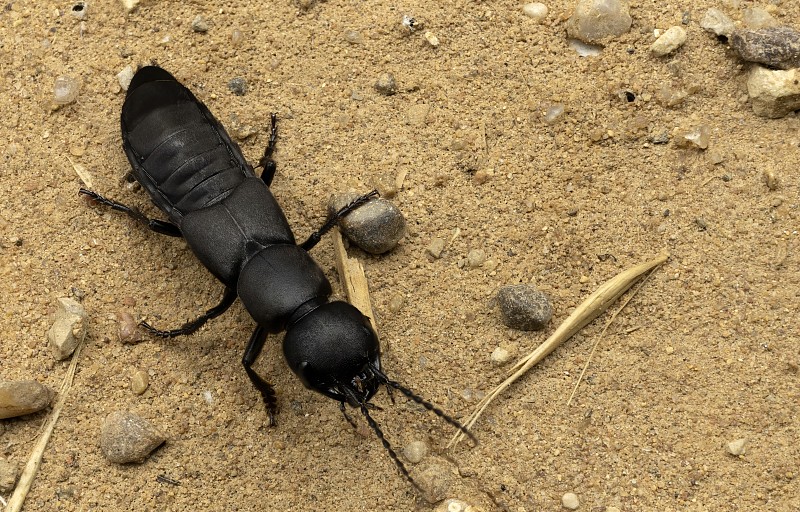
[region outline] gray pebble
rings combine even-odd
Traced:
[[[398,89],[396,81],[394,75],[390,73],[385,73],[381,75],[374,85],[375,89],[381,94],[387,96],[393,95],[397,93]]]
[[[149,386],[149,377],[148,373],[142,370],[137,370],[131,378],[131,388],[133,392],[137,395],[142,395],[146,391]]]
[[[0,493],[9,493],[14,489],[19,471],[17,465],[2,459],[0,459]]]
[[[193,31],[199,33],[204,33],[208,31],[209,27],[206,21],[202,15],[198,15],[192,20],[191,26]]]
[[[75,78],[65,75],[63,75],[56,78],[54,84],[54,93],[53,100],[56,105],[65,105],[76,101],[78,97],[80,88],[80,82]]]
[[[498,301],[504,324],[511,328],[522,330],[542,330],[552,317],[552,306],[547,296],[531,285],[525,284],[519,284],[502,287],[496,296]]]
[[[388,200],[381,198],[373,198],[350,213],[339,223],[342,232],[352,242],[363,250],[373,254],[382,254],[394,248],[404,236],[406,225],[405,218],[398,208]],[[331,215],[359,196],[355,193],[346,193],[331,197],[328,208]]]
[[[87,313],[80,303],[70,298],[58,298],[57,303],[57,308],[52,325],[47,334],[50,346],[56,359],[62,360],[70,356],[85,336],[87,331]]]
[[[102,452],[106,459],[112,462],[121,464],[135,462],[142,462],[157,448],[164,443],[166,439],[164,435],[148,421],[129,411],[115,411],[107,416],[102,428],[100,443]]]
[[[744,60],[763,64],[780,69],[790,69],[800,67],[800,32],[790,27],[784,26],[777,26],[751,30],[737,30],[732,34],[730,42],[732,47],[740,56]]]
[[[246,94],[248,88],[247,83],[245,79],[241,77],[235,77],[228,82],[228,87],[230,91],[239,96],[242,96]]]
[[[345,38],[348,43],[355,44],[359,44],[363,43],[363,38],[359,31],[353,30],[345,30]]]
[[[25,380],[21,381],[14,381],[0,382],[0,419],[15,417],[33,413],[41,410],[49,406],[55,394],[51,389],[36,381],[32,380]]]
[[[427,443],[423,441],[413,441],[404,447],[403,452],[406,459],[412,464],[416,464],[422,461],[429,453],[429,447]]]
[[[431,504],[436,503],[444,499],[450,494],[455,482],[453,474],[447,463],[443,460],[436,457],[429,457],[413,472],[412,476],[419,485],[423,491],[423,498]]]
[[[632,24],[632,19],[629,13],[629,5],[627,0],[578,0],[573,14],[567,22],[567,33],[569,37],[577,39],[587,43],[597,43],[611,37],[619,36],[628,32]]]
[[[735,29],[735,25],[733,21],[719,9],[713,8],[709,8],[701,20],[699,25],[705,30],[711,32],[719,36],[730,37]]]

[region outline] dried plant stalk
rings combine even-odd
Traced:
[[[358,259],[349,257],[343,243],[342,236],[338,228],[333,228],[332,233],[337,271],[349,302],[356,307],[368,318],[373,329],[377,336],[378,330],[371,304],[369,293],[368,282],[365,275],[363,266]]]
[[[79,343],[74,352],[69,366],[59,391],[59,397],[49,417],[25,467],[14,491],[3,512],[19,512],[30,489],[40,466],[44,451],[53,432],[56,423],[64,406],[67,396],[72,384],[83,343]]]
[[[489,404],[502,392],[561,344],[602,313],[612,304],[645,273],[665,262],[669,258],[669,253],[664,253],[656,258],[628,269],[603,284],[572,312],[570,316],[562,323],[550,337],[531,353],[521,359],[511,368],[509,377],[484,397],[477,405],[474,411],[467,419],[465,426],[469,429],[473,426]],[[463,433],[457,432],[447,446],[453,446],[465,438]]]

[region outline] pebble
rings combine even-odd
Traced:
[[[363,43],[363,37],[359,31],[353,30],[346,30],[344,34],[345,39],[348,43],[355,44],[359,44]]]
[[[467,265],[471,268],[478,268],[482,266],[486,260],[486,255],[484,249],[473,249],[468,252],[467,258]]]
[[[85,337],[87,330],[87,313],[80,303],[70,298],[59,298],[53,324],[47,333],[50,346],[56,359],[62,360],[68,357],[73,353],[77,346]]]
[[[401,211],[391,202],[383,198],[373,198],[365,204],[357,208],[340,221],[339,226],[343,233],[352,242],[363,250],[372,254],[382,254],[394,248],[404,236],[406,228],[406,221]],[[331,215],[359,196],[355,193],[346,193],[332,196],[328,205],[328,210]]]
[[[566,493],[562,496],[562,507],[572,510],[576,510],[580,505],[578,497],[575,493],[570,492]]]
[[[0,459],[0,493],[9,493],[14,489],[19,471],[17,465],[14,464],[5,460]]]
[[[756,65],[750,71],[747,83],[748,93],[754,113],[759,116],[770,118],[781,118],[796,110],[800,109],[800,73],[798,69],[784,70],[772,70]]]
[[[673,52],[682,46],[686,42],[687,36],[686,30],[679,26],[673,26],[663,33],[650,47],[651,52],[657,56],[665,56]]]
[[[412,476],[422,490],[423,497],[428,503],[433,504],[443,500],[449,495],[454,484],[454,477],[450,469],[444,461],[435,457],[429,457],[419,468]]]
[[[795,68],[800,68],[800,32],[791,27],[780,26],[763,28],[755,30],[736,30],[732,35],[730,40],[731,46],[740,56],[745,61],[754,62],[785,70]]]
[[[142,334],[138,328],[138,324],[130,313],[123,311],[116,312],[116,317],[118,324],[117,332],[119,341],[125,344],[135,344],[142,341]]]
[[[137,370],[133,375],[131,379],[131,389],[135,395],[141,395],[148,389],[149,385],[149,377],[148,373],[142,370]]]
[[[395,178],[388,175],[382,175],[375,177],[371,180],[371,184],[377,189],[381,197],[388,199],[393,198],[397,193],[397,183]]]
[[[586,43],[596,43],[611,37],[619,36],[628,32],[631,27],[632,19],[629,13],[629,5],[627,0],[578,0],[573,14],[567,22],[567,33],[569,37],[581,40]]]
[[[24,380],[22,381],[12,381],[0,382],[0,419],[15,417],[29,414],[37,412],[49,406],[55,394],[50,388],[34,380]]]
[[[709,8],[704,15],[700,22],[700,26],[705,30],[713,33],[719,36],[730,37],[736,28],[734,22],[720,10],[715,8]]]
[[[433,239],[426,249],[426,252],[434,258],[439,259],[445,247],[445,240],[437,237]]]
[[[107,416],[102,428],[100,443],[102,452],[106,459],[112,462],[122,464],[136,462],[142,462],[157,448],[165,442],[165,436],[148,421],[129,411],[115,411]]]
[[[206,33],[209,29],[208,24],[202,15],[198,15],[191,21],[191,27],[194,32],[199,33]]]
[[[425,31],[424,36],[425,40],[427,41],[429,45],[435,48],[439,46],[440,42],[438,38],[434,33],[430,31]]]
[[[734,456],[740,456],[746,454],[746,448],[747,440],[743,438],[729,442],[726,446],[728,453]]]
[[[540,330],[544,328],[551,318],[553,313],[552,306],[548,297],[532,285],[524,284],[504,286],[498,291],[497,298],[504,324],[511,328],[521,330]]]
[[[423,441],[413,441],[404,447],[403,454],[409,463],[416,464],[422,461],[429,453],[429,447],[427,443]]]
[[[559,103],[554,103],[556,104],[549,105],[546,110],[544,116],[544,122],[549,126],[554,125],[560,118],[564,114],[565,108],[563,104]]]
[[[61,75],[55,79],[54,86],[54,93],[53,100],[56,105],[64,105],[69,104],[77,100],[80,88],[80,84],[77,79],[66,75]]]
[[[128,13],[132,12],[138,5],[140,0],[121,0],[121,2],[125,9]]]
[[[498,366],[506,363],[510,360],[511,356],[510,352],[506,349],[501,347],[496,347],[493,351],[490,356],[491,361]]]
[[[457,499],[451,498],[443,501],[434,509],[434,512],[480,512],[482,510],[464,501]]]
[[[682,134],[681,141],[681,145],[688,146],[692,146],[704,150],[708,148],[710,140],[711,129],[706,125],[700,125],[691,128],[686,132]]]
[[[762,8],[758,7],[753,7],[744,10],[742,20],[743,24],[747,27],[753,29],[758,29],[777,25],[777,21],[769,12]]]
[[[401,310],[405,300],[402,294],[395,294],[390,300],[388,305],[388,309],[393,313],[397,313]]]
[[[127,91],[132,80],[134,76],[135,72],[132,66],[128,65],[123,69],[116,75],[118,82],[123,91]]]
[[[594,45],[585,43],[577,39],[572,38],[568,40],[568,43],[571,48],[576,51],[580,57],[592,57],[600,55],[602,53],[603,47],[598,45]]]
[[[407,123],[412,126],[422,126],[426,124],[426,120],[431,108],[429,104],[415,104],[410,106],[407,111],[406,116]]]
[[[540,23],[545,20],[547,16],[549,11],[547,6],[542,3],[537,2],[533,3],[528,3],[524,5],[522,9],[524,14],[536,22]]]
[[[374,85],[374,88],[381,94],[387,96],[395,95],[398,91],[396,80],[393,74],[389,73],[383,73],[378,79]]]
[[[228,89],[236,95],[241,96],[245,95],[247,91],[247,83],[245,79],[241,77],[235,77],[228,82]]]

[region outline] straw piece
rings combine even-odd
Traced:
[[[548,339],[532,352],[518,361],[511,369],[511,375],[484,397],[466,421],[465,426],[470,430],[489,404],[502,392],[561,344],[602,313],[645,273],[665,262],[669,258],[669,253],[663,253],[656,258],[635,266],[624,271],[603,284],[572,312]],[[466,436],[458,431],[447,445],[451,447],[458,443]]]
[[[4,512],[19,512],[30,489],[40,466],[43,455],[56,423],[65,404],[68,393],[71,388],[79,357],[83,345],[81,342],[75,350],[59,391],[59,397],[41,434],[21,475],[13,494],[9,500]]]

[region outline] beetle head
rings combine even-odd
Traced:
[[[380,351],[377,338],[367,318],[355,307],[345,302],[336,301],[320,305],[288,327],[283,343],[284,353],[288,364],[307,387],[340,402],[346,402],[355,407],[371,398],[382,384],[374,370],[380,371]]]

